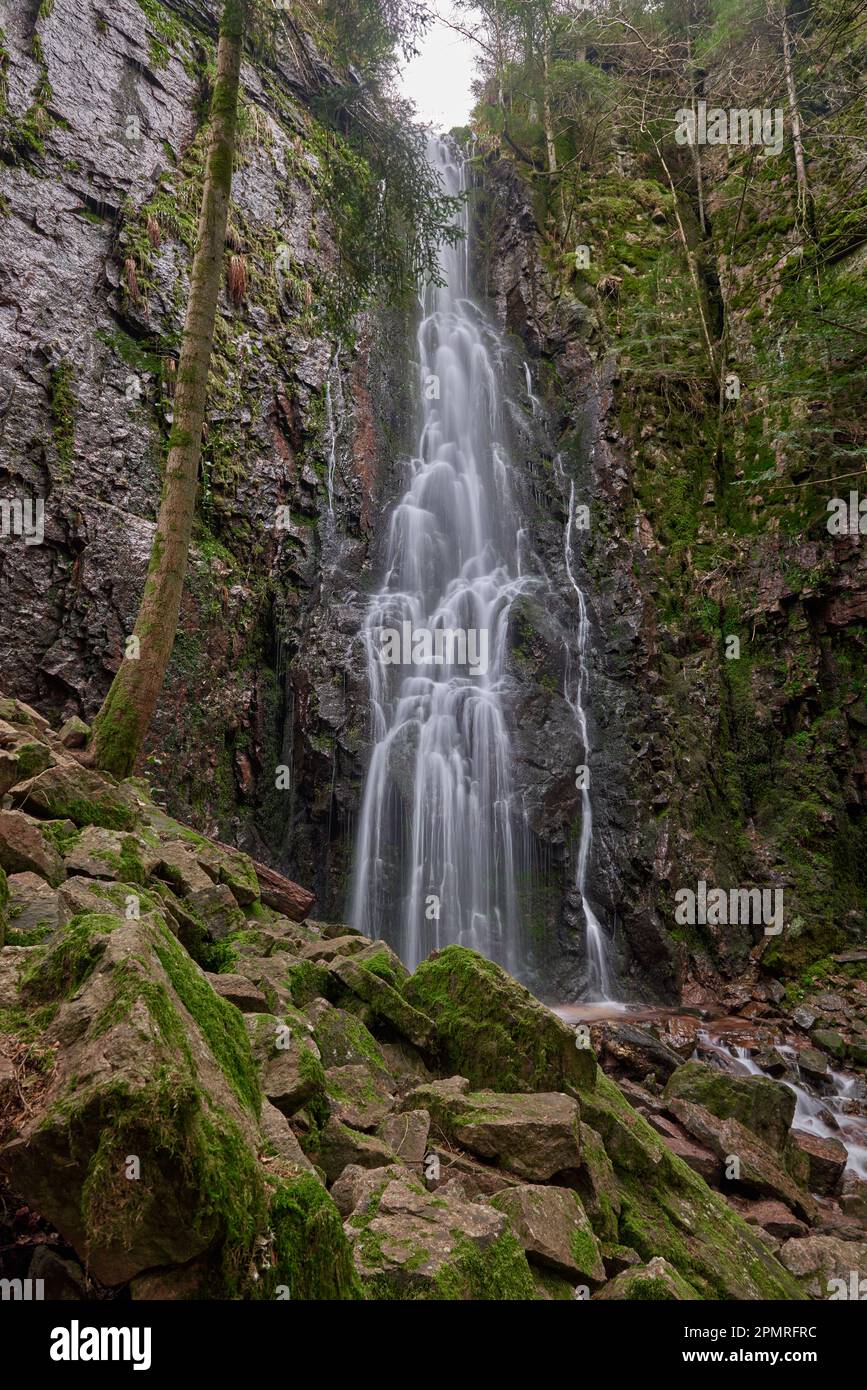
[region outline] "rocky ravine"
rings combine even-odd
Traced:
[[[821,1154],[807,1158],[790,1137],[791,1094],[773,1081],[734,1082],[695,1063],[671,1068],[662,1102],[628,1082],[630,1096],[653,1113],[649,1124],[569,1027],[495,966],[463,948],[449,947],[408,975],[386,945],[308,918],[310,895],[234,850],[201,837],[165,814],[139,779],[117,785],[81,766],[72,750],[84,732],[74,720],[57,735],[32,708],[5,698],[0,705],[0,887],[4,946],[0,954],[4,1215],[0,1246],[4,1277],[44,1278],[47,1297],[379,1299],[766,1298],[827,1297],[827,1279],[866,1266],[857,1211],[811,1195],[832,1190],[837,1178]],[[725,1181],[721,1159],[740,1156],[740,1181]],[[690,1149],[664,1111],[700,1141]]]

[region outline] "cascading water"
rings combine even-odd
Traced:
[[[867,1119],[863,1114],[847,1112],[847,1102],[864,1094],[864,1084],[856,1075],[828,1070],[823,1094],[815,1094],[805,1085],[798,1063],[798,1052],[792,1047],[777,1042],[774,1049],[788,1062],[791,1074],[770,1078],[779,1081],[794,1093],[796,1100],[793,1128],[840,1141],[847,1150],[847,1170],[854,1178],[867,1179]],[[722,1042],[701,1031],[698,1036],[699,1049],[695,1053],[696,1058],[703,1060],[702,1053],[708,1054],[724,1070],[768,1077],[769,1073],[759,1066],[746,1047]]]
[[[582,806],[581,829],[574,887],[580,896],[585,919],[585,932],[588,974],[585,999],[611,1003],[614,993],[611,971],[608,961],[608,939],[588,900],[587,893],[588,870],[593,842],[593,820],[589,776],[590,743],[586,710],[586,696],[590,627],[584,594],[575,576],[573,537],[576,513],[574,482],[570,480],[569,507],[564,540],[564,559],[567,575],[578,601],[579,620],[575,661],[567,660],[564,695],[576,718],[584,757],[583,775],[579,778]],[[562,464],[558,456],[557,465],[562,474]]]
[[[511,746],[502,706],[509,610],[515,598],[539,581],[521,572],[517,550],[519,519],[512,497],[501,384],[503,353],[502,340],[469,295],[467,241],[440,251],[441,285],[424,287],[418,341],[422,419],[417,455],[409,464],[409,485],[390,521],[385,579],[368,612],[364,633],[373,718],[373,750],[363,796],[351,914],[354,925],[366,935],[387,938],[412,970],[431,950],[453,942],[473,947],[518,976],[525,974],[516,879],[525,862],[526,827],[513,791]],[[465,192],[465,166],[446,143],[435,140],[428,150],[450,195]]]

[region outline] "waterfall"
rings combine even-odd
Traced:
[[[406,491],[390,517],[384,583],[369,605],[364,633],[373,727],[373,749],[363,793],[351,911],[353,925],[368,936],[387,938],[411,970],[432,950],[453,942],[473,947],[520,977],[525,971],[517,882],[525,863],[526,825],[512,785],[512,747],[503,712],[509,610],[516,597],[540,582],[522,573],[517,550],[520,522],[511,491],[511,466],[503,408],[501,337],[469,294],[467,241],[440,249],[440,285],[427,284],[422,290],[422,317],[417,336],[421,420],[416,455],[409,463]],[[444,141],[432,141],[428,151],[450,195],[465,192],[465,165]],[[468,219],[465,203],[459,216],[466,234]]]

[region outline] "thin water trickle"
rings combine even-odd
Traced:
[[[582,807],[581,825],[575,887],[580,896],[584,914],[588,975],[584,998],[592,1001],[611,1002],[614,997],[614,986],[609,959],[609,941],[587,897],[588,871],[593,843],[593,814],[590,790],[590,760],[591,750],[586,709],[590,631],[586,600],[575,574],[574,533],[576,510],[574,481],[570,481],[569,506],[564,538],[564,559],[567,576],[578,601],[579,619],[575,659],[568,650],[564,695],[576,718],[584,757],[583,772],[579,778]],[[557,458],[558,467],[562,469],[561,460]]]

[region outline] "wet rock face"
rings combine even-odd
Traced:
[[[363,578],[388,466],[382,431],[399,432],[404,382],[387,384],[377,336],[363,323],[355,351],[342,351],[310,310],[335,267],[336,255],[319,189],[318,129],[307,108],[310,65],[285,49],[267,72],[244,63],[244,97],[227,255],[241,255],[249,288],[240,303],[221,295],[203,454],[199,516],[176,648],[147,749],[170,806],[286,868],[291,841],[298,871],[318,891],[322,909],[340,910],[347,886],[343,822],[355,805],[367,703],[360,644]],[[0,412],[0,495],[43,505],[44,533],[0,538],[0,635],[7,688],[55,717],[92,717],[124,653],[144,580],[157,508],[204,152],[200,126],[204,72],[214,53],[218,0],[154,8],[126,0],[110,7],[56,0],[49,16],[35,17],[35,6],[12,7],[6,25],[8,108],[0,124],[5,163],[0,239]],[[275,768],[292,766],[292,792],[275,790]],[[379,335],[392,351],[404,327],[392,324]],[[274,530],[277,507],[288,507],[282,531]],[[330,81],[330,69],[318,59],[320,81]],[[25,141],[35,120],[43,134]]]
[[[574,828],[580,813],[568,776],[577,753],[565,710],[539,690],[545,668],[562,676],[552,651],[575,644],[576,616],[565,582],[561,534],[570,484],[590,510],[590,532],[577,542],[573,569],[586,597],[593,636],[588,707],[595,848],[589,873],[594,910],[614,936],[615,971],[625,996],[673,1000],[687,983],[695,1000],[717,996],[725,982],[748,973],[757,954],[781,976],[860,939],[864,921],[862,889],[840,866],[834,843],[860,843],[863,798],[863,702],[860,697],[860,640],[851,627],[864,607],[865,548],[844,538],[812,540],[792,535],[792,517],[757,490],[746,528],[732,502],[724,514],[711,482],[693,506],[683,468],[704,468],[705,414],[694,403],[674,427],[665,384],[636,382],[634,372],[617,367],[618,313],[568,262],[539,225],[515,165],[490,149],[483,158],[477,207],[491,251],[478,267],[497,317],[531,364],[539,402],[539,432],[555,440],[563,470],[552,469],[527,517],[528,532],[562,588],[563,606],[521,616],[532,631],[522,645],[536,656],[535,693],[523,704],[529,733],[518,736],[519,775],[536,823],[545,824],[545,839],[563,845],[558,901],[560,998],[580,986],[583,930],[580,906],[574,899]],[[785,884],[785,932],[767,940],[756,921],[683,930],[674,919],[675,891],[701,881],[729,885]],[[704,569],[689,546],[678,550],[675,533],[688,522],[699,545],[715,544],[720,564]],[[729,662],[722,653],[724,633],[738,631],[742,658]],[[732,310],[737,333],[751,337],[746,307]],[[818,723],[807,766],[796,742]],[[805,790],[815,776],[825,806],[811,809]],[[804,873],[802,844],[808,832],[815,850]],[[740,443],[737,474],[741,481],[750,448]],[[548,754],[540,756],[540,726],[551,736]]]
[[[586,598],[592,631],[587,709],[594,841],[589,877],[592,905],[609,932],[616,974],[626,994],[673,999],[682,977],[683,961],[665,929],[655,902],[665,867],[666,840],[652,824],[647,788],[656,784],[664,757],[649,667],[656,645],[653,617],[633,573],[630,547],[613,518],[629,487],[614,410],[614,382],[595,312],[552,280],[539,259],[539,228],[510,164],[490,156],[484,167],[481,212],[497,254],[476,267],[498,321],[528,356],[541,399],[529,446],[524,448],[523,495],[529,535],[551,578],[553,591],[537,606],[517,604],[519,694],[514,709],[517,777],[533,828],[548,854],[548,872],[556,885],[547,916],[551,934],[545,966],[547,988],[562,999],[579,997],[584,984],[584,925],[580,899],[574,890],[581,810],[574,769],[586,761],[573,711],[562,695],[567,661],[575,661],[579,612],[563,555],[572,482],[577,502],[590,507],[590,532],[573,531],[572,571]]]

